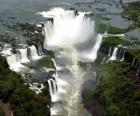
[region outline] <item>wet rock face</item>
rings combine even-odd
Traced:
[[[0,55],[0,62],[1,62],[3,67],[8,68],[9,66],[7,62],[6,58]]]
[[[127,51],[126,50],[125,58],[128,62],[132,62],[132,61],[134,57],[135,56],[133,56]]]
[[[75,16],[76,16],[80,15],[78,14],[78,10],[75,10],[74,12]]]
[[[47,18],[47,21],[49,21],[53,24],[54,23],[54,19],[52,18]],[[43,25],[43,27],[44,27],[44,26]]]
[[[50,79],[54,79],[53,75],[55,74],[55,70],[51,70],[47,73],[46,73],[45,77],[47,78],[43,79],[46,81]]]

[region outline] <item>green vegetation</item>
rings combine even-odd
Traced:
[[[90,90],[83,91],[82,96],[84,99],[83,98],[83,103],[86,104],[90,102],[91,101],[92,101],[94,95],[93,88]]]
[[[54,65],[53,61],[52,61],[50,56],[46,57],[45,57],[39,60],[34,64],[37,66],[43,67],[42,66],[49,68],[55,68]]]
[[[140,1],[138,2],[133,2],[128,4],[124,6],[124,9],[123,14],[124,18],[128,18],[126,19],[131,20],[134,22],[134,26],[139,27],[140,27]]]
[[[29,38],[26,40],[26,42],[28,45],[32,45],[36,44],[41,43],[44,41],[44,35],[43,37],[42,33],[34,33],[34,34],[27,32],[29,33],[25,33],[24,36]]]
[[[101,49],[104,51],[103,49],[109,49],[109,47],[114,46],[120,45],[125,46],[129,46],[130,45],[131,46],[140,45],[140,41],[136,40],[132,41],[127,40],[129,41],[122,39],[124,38],[121,38],[117,36],[112,36],[108,37],[104,37],[102,42]],[[137,50],[139,51],[140,50],[136,49]],[[134,57],[136,55],[135,53]]]
[[[29,67],[34,69],[44,67],[51,68],[55,69],[54,62],[53,64],[52,58],[54,58],[54,52],[50,51],[51,50],[46,50],[46,56],[45,56],[38,60],[30,62],[29,64],[24,64],[27,65]]]
[[[17,26],[21,27],[21,29],[26,31],[27,30],[33,32],[36,30],[36,26],[34,24],[26,23],[17,23]]]
[[[25,64],[29,66],[27,67],[29,67],[33,69],[44,67],[51,68],[55,69],[53,68],[55,68],[54,65],[53,61],[52,61],[50,56],[46,56],[48,57],[44,57],[36,61],[29,63],[31,64]]]
[[[102,23],[96,22],[96,24],[95,28],[96,32],[101,33],[105,33],[106,30],[107,32],[107,25]]]
[[[120,34],[128,32],[130,28],[126,29],[122,28],[120,28],[113,26],[101,23],[98,23],[97,21],[96,26],[95,28],[96,32],[101,33],[108,32],[106,33],[113,34]]]
[[[128,50],[130,53],[131,54],[134,56],[135,56],[135,57],[138,61],[140,64],[140,49],[130,49]]]
[[[126,46],[127,45],[131,45],[131,42],[129,41],[124,40],[119,37],[115,36],[110,36],[112,37],[105,37],[103,38],[102,47],[107,47],[107,48],[111,46],[121,45]]]
[[[129,31],[129,27],[128,29],[120,28],[109,25],[107,29],[107,32],[110,34],[120,34],[125,33]]]
[[[38,27],[34,24],[26,23],[17,23],[17,26],[21,28],[22,32],[23,30],[24,32],[23,36],[30,38],[26,41],[29,45],[41,43],[44,41],[44,36],[42,34],[42,29],[36,28]]]
[[[50,114],[48,106],[50,105],[50,98],[48,90],[48,88],[47,84],[45,85],[46,87],[43,91],[43,93],[38,95],[31,91],[27,85],[24,85],[24,83],[20,76],[18,75],[14,72],[10,70],[7,63],[5,58],[1,56],[0,59],[0,98],[3,102],[8,103],[10,103],[10,105],[12,109],[14,116],[49,116]]]
[[[0,116],[5,116],[5,114],[3,106],[2,106],[0,102]]]
[[[107,54],[110,47],[120,45],[127,46],[135,44],[139,44],[139,41],[127,41],[122,39],[118,37],[105,37],[103,40],[100,51],[98,54],[98,58],[96,62],[96,66],[97,78],[94,85],[98,85],[96,87],[90,88],[94,91],[86,90],[88,91],[83,91],[83,102],[88,110],[89,106],[90,108],[90,112],[91,110],[93,114],[100,116],[139,116],[140,112],[139,110],[140,108],[140,82],[138,76],[137,74],[136,76],[136,67],[131,67],[130,63],[128,63],[128,61],[121,62],[115,61],[102,64],[100,63]],[[132,54],[131,63],[135,55],[136,60],[140,61],[140,50],[138,49],[128,49],[127,52],[131,54],[125,54],[127,55],[131,55],[127,57],[131,57]]]
[[[42,29],[37,27],[35,24],[25,23],[17,23],[11,27],[13,29],[17,31],[19,31],[23,32],[23,36],[26,37],[27,37],[26,40],[27,44],[31,45],[41,43],[44,41],[44,36],[42,34]]]
[[[54,55],[54,52],[50,50],[47,50],[47,56],[52,58],[56,57]]]
[[[102,115],[107,116],[139,116],[140,112],[140,92],[138,87],[137,89],[137,84],[139,85],[140,83],[135,79],[134,78],[135,76],[128,63],[122,62],[114,62],[107,64],[103,64],[99,66],[98,71],[99,76],[102,81],[101,82],[99,86],[98,86],[94,96],[98,96],[98,102],[96,111],[98,112],[98,111],[102,111],[102,114]]]

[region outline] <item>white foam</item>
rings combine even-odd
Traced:
[[[117,59],[117,57],[118,47],[115,47],[111,57],[108,59],[111,61],[113,61]]]

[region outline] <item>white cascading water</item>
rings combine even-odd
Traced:
[[[110,36],[123,37],[125,37],[125,34],[109,34],[107,32],[105,36],[109,37]]]
[[[124,60],[125,56],[124,58],[125,54],[125,50],[124,49],[123,55],[120,61],[124,61]]]
[[[29,47],[30,51],[30,55],[32,60],[37,60],[41,58],[38,54],[37,51],[36,47],[33,45]]]
[[[21,64],[24,63],[29,63],[30,62],[28,58],[27,52],[27,48],[24,49],[18,49],[16,54],[10,53],[10,51],[8,52],[3,51],[7,59],[7,61],[9,65],[11,70],[18,72],[24,67],[25,69],[25,66]],[[36,60],[42,57],[40,56],[38,56],[37,51],[35,46],[30,46],[29,49],[30,47],[30,52],[32,60]]]
[[[22,63],[21,65],[20,61],[18,57],[18,54],[13,54],[7,57],[7,61],[9,65],[11,70],[18,72],[19,72],[19,71],[22,66]]]
[[[140,69],[137,69],[136,77],[137,76],[139,79]]]
[[[132,66],[134,66],[136,58],[134,57],[132,62]]]
[[[46,22],[44,29],[45,38],[44,45],[45,49],[55,50],[59,56],[62,55],[62,59],[60,56],[60,59],[64,62],[60,63],[56,54],[55,58],[57,62],[57,63],[53,60],[56,67],[56,72],[55,76],[56,84],[54,80],[54,83],[50,78],[48,81],[50,89],[51,98],[52,102],[57,102],[57,104],[52,106],[51,109],[51,115],[60,116],[89,116],[90,114],[86,111],[81,103],[81,93],[82,85],[85,79],[83,78],[85,73],[84,72],[80,66],[79,63],[80,60],[83,61],[94,62],[97,56],[97,51],[99,50],[102,40],[103,35],[99,34],[95,35],[94,28],[94,21],[93,21],[89,18],[85,17],[86,13],[82,12],[78,12],[78,15],[75,15],[74,11],[70,10],[65,10],[61,8],[55,8],[47,12],[44,11],[40,13],[42,15],[47,18],[53,18],[54,20],[53,25],[51,21]],[[86,42],[92,39],[92,47],[86,51],[79,51],[76,46],[76,45],[80,45]],[[69,74],[68,72],[65,77],[61,75],[57,69],[57,67],[61,67],[62,63],[64,63],[62,67],[64,67],[69,70]],[[57,83],[57,90],[55,94],[53,94],[53,90],[52,89],[55,83],[56,85]],[[59,110],[61,106],[62,108],[63,106],[64,111]],[[62,103],[58,105],[58,102]],[[60,53],[63,52],[63,55]],[[57,64],[59,65],[61,66],[57,66]]]
[[[111,57],[108,59],[111,61],[116,60],[117,57],[118,47],[115,47]]]
[[[7,49],[5,49],[1,52],[4,56],[8,56],[12,54],[11,51],[13,49],[9,48]]]
[[[17,53],[16,57],[18,58],[16,58],[19,63],[21,60],[21,54],[19,50],[15,51],[17,52],[16,55]]]
[[[59,94],[66,94],[66,90],[64,90],[68,87],[68,83],[63,80],[60,78],[58,78],[58,75],[57,70],[58,72],[57,67],[59,66],[57,66],[55,61],[53,58],[52,60],[56,69],[56,73],[52,76],[56,79],[55,80],[53,84],[53,86],[56,86],[57,88],[55,94],[52,94],[50,91],[51,97],[52,102],[56,102],[60,100],[61,100],[60,97],[61,95]],[[50,78],[48,81],[51,80]],[[50,88],[50,83],[49,86]],[[62,97],[61,96],[61,98],[62,98]]]
[[[41,44],[38,44],[39,51],[40,55],[43,55],[44,54],[42,48]]]
[[[7,59],[7,61],[9,65],[11,70],[18,72],[20,72],[20,70],[24,67],[25,69],[24,65],[21,64],[24,63],[28,63],[29,61],[28,57],[27,56],[27,49],[19,49],[18,48],[17,53],[13,54],[12,52],[11,54],[7,56],[8,55],[5,55]]]
[[[38,46],[38,49],[39,55],[43,55],[44,54],[42,48],[41,44],[36,45]]]
[[[108,57],[112,56],[111,55],[111,53],[112,47],[109,48]]]
[[[101,63],[102,64],[104,64],[106,60],[106,57],[104,57]]]
[[[97,57],[97,53],[100,47],[102,41],[103,35],[104,34],[98,34],[96,38],[96,40],[95,44],[92,49],[91,51],[82,53],[83,52],[78,53],[80,54],[79,57],[80,57],[82,61],[88,61],[86,62],[95,61]]]
[[[57,88],[56,83],[53,79],[49,79],[48,81],[50,94],[52,98],[51,98],[53,102],[57,101],[58,100],[57,97]]]
[[[29,60],[27,54],[27,49],[17,49],[20,51],[21,55],[21,63],[25,63],[29,62]]]

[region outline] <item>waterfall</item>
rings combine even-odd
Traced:
[[[32,60],[37,60],[41,58],[38,54],[37,51],[36,47],[33,45],[29,47],[30,51],[30,56]]]
[[[108,57],[112,56],[111,55],[111,53],[112,47],[109,48]]]
[[[53,93],[52,88],[51,80],[48,80],[49,87],[49,91],[52,98]]]
[[[18,62],[21,62],[21,54],[19,50],[17,50],[17,56],[16,57],[18,58],[16,58]]]
[[[136,58],[134,57],[132,62],[132,66],[134,66]]]
[[[58,93],[62,94],[60,93],[66,93],[65,88],[69,86],[67,82],[66,82],[60,78],[59,77],[57,72],[58,70],[57,71],[58,67],[54,59],[52,59],[53,62],[56,69],[56,71],[54,75],[53,75],[57,84]]]
[[[55,51],[60,55],[63,50],[63,54],[61,59],[63,63],[63,67],[67,68],[68,72],[64,76],[64,70],[62,69],[60,74],[58,67],[55,61],[56,60],[58,64],[58,65],[61,64],[56,54],[55,56],[55,60],[53,59],[52,59],[56,68],[56,73],[54,74],[55,80],[51,79],[48,80],[50,95],[51,93],[51,98],[52,102],[57,102],[52,106],[51,107],[51,115],[72,116],[88,116],[91,114],[86,111],[81,103],[81,93],[82,85],[85,80],[84,77],[83,79],[85,73],[84,71],[79,64],[79,61],[86,62],[93,62],[95,61],[97,57],[97,53],[100,47],[102,41],[103,35],[101,34],[95,34],[94,27],[95,29],[94,23],[95,22],[88,17],[85,17],[86,12],[78,12],[79,15],[75,15],[75,12],[71,10],[65,10],[61,8],[54,8],[47,12],[44,11],[40,13],[42,15],[47,18],[51,18],[54,20],[52,25],[52,21],[48,21],[45,23],[44,30],[45,39],[44,42],[44,48],[49,49]],[[76,46],[78,46],[77,45],[82,47],[84,43],[88,43],[92,46],[88,49],[79,51]],[[55,93],[53,93],[53,92],[56,87],[57,84],[57,89]],[[58,100],[62,103],[58,105]],[[58,109],[63,108],[60,110]],[[88,42],[91,41],[91,43]]]
[[[11,70],[18,72],[24,67],[25,69],[25,66],[21,63],[28,63],[29,61],[28,56],[28,52],[27,54],[28,50],[27,48],[24,49],[17,49],[16,52],[18,53],[14,54],[11,52],[11,49],[6,49],[2,51],[2,53],[5,57],[6,56],[8,64],[9,64]],[[30,51],[30,55],[32,60],[36,60],[42,57],[38,56],[36,47],[35,46],[31,46],[29,47]],[[40,50],[42,54],[42,50],[40,48]]]
[[[111,57],[108,59],[112,61],[115,60],[116,60],[117,57],[118,47],[115,47]]]
[[[7,61],[9,65],[11,70],[16,70],[18,67],[17,59],[16,54],[12,54],[12,55],[7,57]]]
[[[104,57],[102,62],[100,63],[103,64],[104,64],[106,60],[106,57]]]
[[[47,21],[47,23],[43,26],[45,26],[44,31],[45,37],[46,39],[44,41],[44,46],[42,47],[46,48],[47,48],[46,42],[47,44],[47,38],[50,38],[52,36],[53,32],[52,33],[53,29],[53,23],[52,25],[51,21]]]
[[[20,50],[21,56],[21,61],[20,59],[21,63],[25,63],[29,62],[29,61],[27,53],[27,49],[18,49],[19,52]]]
[[[139,79],[140,72],[140,69],[137,69],[136,75]]]
[[[123,51],[123,49],[119,49],[117,55],[119,60],[120,59],[121,59]]]
[[[121,37],[125,37],[125,34],[107,34],[107,32],[105,36],[107,37],[112,36]]]
[[[23,66],[20,62],[20,58],[21,60],[19,53],[15,53],[17,54],[11,54],[11,55],[6,57],[7,59],[7,61],[9,65],[11,70],[18,72],[21,70],[19,69],[23,67]]]
[[[41,44],[38,44],[37,47],[38,47],[38,51],[39,55],[43,55],[44,54],[42,48]]]
[[[125,51],[124,49],[123,55],[120,61],[124,61]]]
[[[57,92],[57,85],[55,81],[55,80],[52,79],[53,89],[53,93],[56,94]]]
[[[4,56],[8,56],[12,54],[11,51],[13,49],[9,48],[10,49],[6,48],[2,51],[2,53]]]
[[[52,102],[54,102],[58,101],[58,95],[56,94],[58,94],[57,90],[56,83],[53,79],[49,79],[48,81],[49,87],[49,89],[51,97]]]
[[[98,34],[96,38],[96,41],[94,45],[93,46],[92,50],[89,52],[84,53],[80,53],[79,57],[83,60],[85,61],[86,60],[87,61],[94,62],[97,57],[97,53],[100,47],[102,41],[103,35],[102,34]]]

